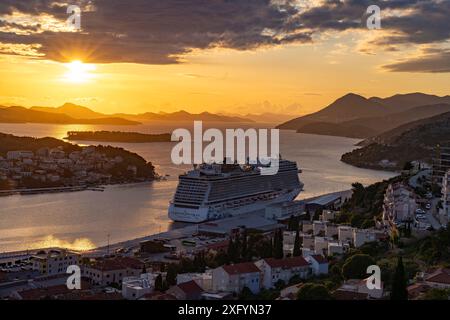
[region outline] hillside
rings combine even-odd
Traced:
[[[217,122],[254,122],[250,119],[248,119],[241,117],[233,116],[229,116],[214,114],[207,112],[197,114],[193,114],[182,110],[177,112],[169,113],[155,113],[149,112],[141,114],[131,115],[133,114],[124,114],[122,113],[114,115],[117,116],[142,122],[163,121],[194,121]]]
[[[88,108],[83,106],[70,103],[66,103],[59,107],[54,108],[50,107],[31,107],[30,110],[46,112],[51,113],[64,114],[74,118],[83,119],[95,119],[109,117],[109,116],[101,113],[95,112]]]
[[[301,126],[297,131],[297,133],[315,134],[322,135],[338,136],[357,139],[366,137],[368,135],[374,135],[378,132],[367,127],[356,124],[350,124],[348,125],[332,123],[322,122],[314,122]]]
[[[282,129],[297,130],[303,126],[311,123],[318,122],[340,123],[341,122],[348,121],[364,117],[371,117],[380,116],[388,113],[389,112],[388,108],[376,102],[368,100],[362,96],[351,93],[340,98],[325,108],[315,113],[294,119],[277,126],[277,128]]]
[[[63,124],[94,124],[117,125],[136,125],[140,122],[114,117],[107,117],[99,119],[84,119],[74,118],[68,115],[64,114],[50,112],[38,111],[35,109],[28,109],[23,107],[15,106],[13,107],[0,108],[0,123],[40,123]]]
[[[278,126],[281,129],[293,129],[303,133],[310,133],[312,127],[314,129],[314,133],[319,134],[341,136],[347,137],[357,126],[358,132],[352,136],[359,138],[366,138],[394,128],[412,121],[418,120],[450,111],[450,96],[441,97],[419,93],[411,93],[413,94],[397,95],[386,98],[381,98],[373,97],[369,99],[352,94],[344,96],[324,109],[316,113],[295,119]],[[320,124],[319,128],[314,128],[315,124]],[[324,122],[331,123],[325,127]]]
[[[370,139],[364,141],[362,148],[356,149],[343,155],[341,161],[360,167],[376,169],[382,169],[397,170],[402,169],[407,162],[417,160],[430,162],[432,155],[433,149],[437,144],[446,142],[450,140],[450,112],[443,114],[409,123],[401,126]]]

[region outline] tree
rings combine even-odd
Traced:
[[[167,271],[166,279],[167,285],[172,286],[177,284],[177,269],[175,265],[173,264],[169,264]],[[156,287],[156,284],[155,285]]]
[[[143,265],[142,274],[146,274],[147,273],[146,266],[145,264]]]
[[[241,257],[243,261],[247,261],[248,257],[249,258],[248,244],[248,240],[247,231],[245,227],[242,233],[242,244],[241,253]]]
[[[293,255],[294,257],[301,256],[302,254],[301,246],[301,242],[299,232],[299,231],[298,227],[296,232],[294,244]]]
[[[283,248],[283,233],[281,229],[279,229],[275,231],[273,247],[273,257],[277,259],[281,259],[284,257]]]
[[[324,285],[311,283],[307,283],[303,285],[302,285],[297,294],[297,300],[332,300],[332,297],[329,291]]]
[[[298,225],[299,221],[298,222],[298,217],[297,217],[293,215],[289,218],[288,226],[288,230],[290,231],[294,231],[298,229]]]
[[[155,291],[164,291],[164,286],[162,276],[160,273],[156,278],[155,280],[155,284],[154,285]]]
[[[342,273],[345,279],[363,279],[368,276],[367,271],[367,267],[376,264],[372,257],[366,254],[355,254],[347,259],[344,264],[342,268]]]
[[[402,257],[400,256],[399,256],[397,265],[396,270],[393,277],[392,282],[391,296],[391,300],[406,300],[408,299],[408,295],[406,287],[407,287],[407,280],[405,274]]]

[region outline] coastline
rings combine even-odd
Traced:
[[[92,257],[101,256],[107,254],[113,254],[116,250],[126,248],[132,251],[132,249],[139,245],[140,242],[150,240],[157,238],[162,238],[177,239],[189,236],[196,232],[199,226],[205,223],[209,223],[211,221],[198,224],[184,224],[184,225],[174,229],[151,234],[144,236],[113,243],[108,246],[103,245],[87,250],[77,250],[61,247],[48,247],[26,250],[0,252],[0,260],[5,258],[18,257],[26,255],[30,255],[41,250],[57,249],[61,249],[74,251],[86,256]],[[323,197],[340,195],[343,196],[347,196],[351,195],[351,189],[323,194],[318,196],[302,199],[300,200],[307,202]],[[244,217],[243,215],[234,217],[216,220],[214,221],[224,221],[238,219]]]

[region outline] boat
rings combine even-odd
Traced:
[[[179,183],[168,210],[169,218],[174,221],[181,222],[199,223],[207,221],[242,215],[264,209],[269,205],[293,201],[303,189],[303,183],[300,181],[296,162],[280,159],[278,172],[273,175],[261,175],[261,168],[268,167],[259,162],[255,164],[248,163],[244,165],[232,164],[204,164],[194,166],[193,170],[179,176]]]

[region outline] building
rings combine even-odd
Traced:
[[[322,211],[321,220],[324,221],[329,221],[334,220],[336,215],[336,211],[328,210],[324,210]]]
[[[8,151],[6,156],[8,160],[20,160],[24,158],[32,158],[34,157],[34,153],[31,151],[18,150],[16,151]]]
[[[302,224],[302,232],[305,233],[312,233],[313,231],[313,223],[309,221],[303,221]]]
[[[145,273],[137,277],[133,276],[134,277],[127,277],[123,278],[122,283],[122,295],[124,299],[131,300],[136,300],[140,298],[149,293],[153,292],[155,280],[158,275],[150,273]]]
[[[314,240],[314,250],[315,254],[324,255],[328,255],[328,247],[329,239],[324,237],[315,237]]]
[[[448,222],[450,219],[450,170],[448,170],[444,176],[443,178],[442,189],[442,207],[441,214],[442,218],[444,218],[442,222]]]
[[[393,184],[390,184],[387,189],[385,194],[383,208],[383,220],[392,223],[397,223],[407,221],[413,219],[417,208],[416,197],[415,193],[410,187],[406,186],[402,183],[397,183]]]
[[[328,223],[327,223],[325,227],[325,236],[328,237],[338,237],[338,226],[336,224]]]
[[[366,243],[373,242],[377,241],[377,234],[378,232],[372,229],[359,229],[355,228],[354,230],[353,228],[353,243],[354,247],[358,248]]]
[[[305,257],[306,260],[310,263],[313,273],[316,275],[328,274],[328,265],[329,267],[328,261],[323,255],[319,255],[315,254],[316,255],[310,255]]]
[[[303,244],[302,247],[306,249],[310,249],[313,250],[315,246],[315,238],[313,235],[307,234],[303,234],[302,237]]]
[[[450,289],[450,269],[443,268],[439,268],[433,272],[426,275],[425,275],[424,279],[424,283],[430,287],[432,288],[441,289]]]
[[[80,265],[81,257],[78,253],[72,251],[66,250],[59,250],[49,249],[51,250],[43,251],[45,250],[39,252],[31,258],[33,270],[37,270],[40,274],[45,275],[51,275],[64,274],[67,272],[67,268],[72,265]]]
[[[342,255],[346,251],[348,246],[344,246],[344,244],[340,242],[329,242],[328,245],[328,256]]]
[[[139,276],[143,269],[143,263],[136,259],[128,257],[116,257],[114,258],[107,258],[95,260],[89,264],[84,266],[83,271],[83,276],[87,278],[92,284],[104,286],[115,284],[121,284],[124,278],[134,276]]]
[[[370,290],[367,284],[368,278],[366,279],[351,279],[346,281],[335,291],[334,296],[337,300],[354,300],[375,299],[379,299],[383,298],[384,291],[382,282],[379,289],[375,288]]]
[[[177,277],[177,285],[187,282],[191,281],[195,281],[204,291],[211,291],[212,289],[212,271],[208,271],[204,273],[190,273],[178,274]]]
[[[262,272],[254,263],[249,262],[245,263],[241,263],[232,265],[224,265],[213,270],[212,275],[212,283],[213,291],[222,291],[240,293],[244,287],[248,288],[255,294],[259,293],[261,287],[262,277]]]
[[[265,208],[265,215],[266,219],[271,219],[275,220],[293,216],[299,216],[305,212],[305,203],[302,201],[290,201],[286,202],[278,203],[270,205]]]
[[[326,225],[327,225],[327,221],[314,221],[313,224],[313,234],[317,236],[318,235],[325,235]]]
[[[285,284],[288,284],[290,280],[294,277],[298,277],[302,279],[308,278],[311,274],[310,263],[302,257],[291,257],[293,258],[278,259],[270,258],[262,259],[254,263],[262,272],[263,276],[262,287],[269,289],[274,288],[279,281],[281,281]]]
[[[433,171],[432,178],[433,182],[439,185],[442,183],[442,179],[446,173],[450,170],[450,143],[447,142],[436,146],[433,159]]]
[[[335,210],[340,208],[342,204],[343,199],[342,195],[338,194],[331,194],[327,195],[321,196],[311,200],[306,203],[306,209],[310,211],[310,212],[314,212],[317,210]]]
[[[204,291],[197,283],[197,282],[192,280],[190,281],[181,283],[175,286],[173,286],[166,291],[166,293],[170,295],[175,296],[177,300],[200,300]]]
[[[341,225],[343,226],[338,226],[338,240],[341,242],[352,242],[353,240],[353,228],[350,226],[345,226]]]

